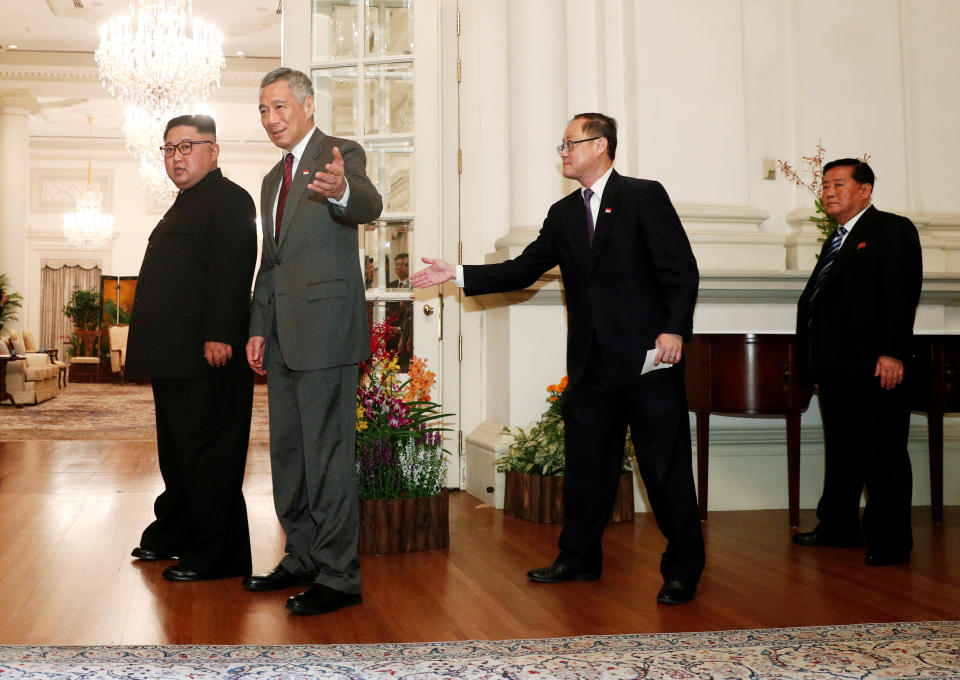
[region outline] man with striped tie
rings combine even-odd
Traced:
[[[905,217],[879,211],[871,205],[875,175],[867,163],[850,158],[833,161],[824,166],[822,197],[824,209],[840,225],[826,241],[797,306],[798,365],[803,383],[818,387],[824,431],[825,463],[824,489],[817,508],[818,525],[810,532],[795,533],[792,542],[804,546],[855,547],[867,543],[866,564],[874,567],[908,562],[913,543],[911,528],[912,474],[907,448],[910,412],[903,380],[922,280],[921,251],[916,227]],[[861,523],[859,502],[865,486],[868,496]]]

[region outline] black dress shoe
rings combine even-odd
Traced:
[[[674,605],[687,603],[693,600],[696,594],[697,587],[697,583],[678,580],[669,580],[665,581],[658,594],[657,601],[662,604]]]
[[[362,597],[360,593],[344,593],[315,582],[304,592],[289,598],[285,606],[290,611],[296,614],[304,614],[308,615],[329,613],[348,606],[356,605],[362,603]]]
[[[157,552],[137,546],[131,551],[131,556],[144,561],[156,561],[176,559],[176,557],[169,554]]]
[[[557,583],[574,580],[583,581],[592,581],[599,580],[601,574],[580,570],[576,570],[563,563],[555,563],[549,566],[533,569],[527,572],[528,579],[535,582],[546,583]]]
[[[910,552],[897,552],[875,551],[868,551],[864,561],[867,566],[890,566],[907,562],[910,560]]]
[[[202,580],[202,577],[195,571],[180,565],[171,565],[164,569],[162,573],[163,578],[172,581],[186,582]]]
[[[266,574],[248,576],[243,579],[242,586],[246,589],[254,591],[269,591],[295,587],[307,586],[313,583],[316,578],[312,575],[295,575],[285,569],[282,565],[278,565],[275,569]]]
[[[801,532],[795,533],[792,537],[792,542],[797,545],[804,546],[850,547],[859,547],[863,545],[863,540],[859,537],[838,537],[825,534],[816,529],[809,532]]]

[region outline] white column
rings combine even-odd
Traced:
[[[511,180],[510,206],[512,228],[539,227],[548,207],[564,194],[559,155],[555,152],[570,114],[567,110],[566,75],[566,26],[564,5],[553,0],[525,0],[508,4],[509,63],[508,67],[510,132],[509,169]]]
[[[36,100],[28,91],[0,91],[0,271],[7,274],[12,290],[26,297],[28,292],[26,224],[29,192],[29,141],[28,122],[31,110],[37,106]],[[24,323],[25,303],[17,325]]]

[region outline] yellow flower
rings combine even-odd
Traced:
[[[358,419],[356,428],[358,432],[360,432],[368,428],[368,422],[365,420],[359,420]]]

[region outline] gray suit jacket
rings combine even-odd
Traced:
[[[369,357],[369,331],[362,274],[358,253],[358,224],[375,220],[382,211],[382,199],[365,173],[365,153],[358,143],[326,135],[315,129],[297,168],[293,169],[292,182],[287,198],[278,243],[274,238],[274,202],[282,177],[282,160],[264,177],[261,195],[263,240],[261,264],[255,282],[250,336],[264,336],[269,344],[275,322],[281,352],[285,363],[291,370],[314,370],[357,363]],[[350,195],[345,209],[329,203],[325,198],[306,188],[315,173],[332,161],[335,145],[343,157]]]

